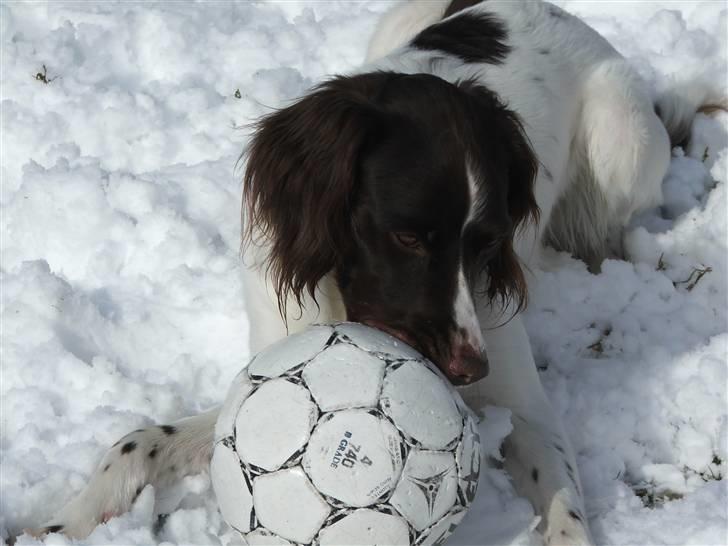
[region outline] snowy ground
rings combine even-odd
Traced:
[[[105,448],[131,429],[201,411],[222,401],[230,380],[249,356],[238,260],[240,174],[233,169],[248,135],[238,127],[301,93],[325,75],[357,66],[377,17],[391,2],[326,2],[236,3],[1,3],[2,59],[2,402],[0,534],[4,537],[40,523],[82,486]],[[676,151],[665,185],[666,205],[641,217],[627,240],[635,263],[609,261],[597,277],[569,256],[550,254],[532,294],[527,323],[544,382],[566,422],[577,452],[593,531],[599,544],[728,544],[725,474],[728,457],[727,375],[727,119],[697,119],[692,149]],[[597,28],[658,87],[674,76],[690,79],[706,73],[717,83],[726,82],[726,5],[722,2],[560,2]],[[158,535],[152,533],[152,489],[145,490],[132,513],[100,526],[85,544],[227,544],[234,538],[218,516],[207,476],[189,477],[177,493],[180,503]],[[492,469],[484,476],[478,503],[453,539],[452,544],[533,543],[531,506],[515,495],[504,473]],[[508,416],[493,409],[491,434]],[[51,535],[47,544],[67,544],[65,537]],[[18,544],[37,542],[25,535]]]

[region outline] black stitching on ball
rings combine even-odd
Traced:
[[[123,445],[121,449],[121,453],[122,455],[127,454],[135,450],[137,446],[136,442],[131,441]]]

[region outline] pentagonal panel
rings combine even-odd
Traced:
[[[336,331],[341,334],[345,335],[360,347],[368,351],[376,352],[387,353],[394,358],[422,358],[421,354],[413,348],[396,338],[380,330],[358,323],[343,323],[336,326]]]
[[[330,507],[318,493],[299,466],[293,468],[259,476],[253,481],[253,495],[257,518],[264,527],[287,540],[305,544],[310,543],[330,513]]]
[[[349,344],[339,343],[318,354],[303,370],[303,378],[321,411],[331,411],[340,409],[360,407],[376,407],[384,373],[385,363],[376,357]]]
[[[264,383],[242,404],[236,420],[236,449],[244,462],[269,471],[277,470],[293,455],[305,445],[318,416],[318,411],[305,388],[280,377]]]
[[[222,516],[228,524],[243,533],[250,531],[253,505],[252,491],[246,478],[239,459],[235,452],[224,443],[220,442],[215,445],[211,461],[210,474],[213,487]]]
[[[248,546],[286,546],[291,544],[290,542],[278,536],[273,533],[262,528],[259,528],[252,532],[245,535],[245,540]]]
[[[234,424],[238,413],[243,403],[254,389],[254,386],[250,379],[246,369],[243,369],[235,378],[229,390],[226,398],[220,410],[215,427],[215,441],[225,438],[233,436]]]
[[[319,325],[310,327],[299,333],[293,334],[269,346],[257,355],[247,368],[251,377],[256,378],[261,377],[272,378],[277,377],[305,363],[323,349],[326,343],[333,333],[333,329],[328,326]]]
[[[464,509],[448,514],[417,538],[416,546],[441,546],[463,519],[466,513]]]
[[[458,482],[456,465],[454,455],[448,452],[424,451],[414,450],[409,454],[401,479],[389,501],[410,523],[416,530],[421,531],[438,521],[445,514],[456,504]]]
[[[424,449],[444,449],[457,439],[462,431],[462,417],[454,401],[452,388],[442,379],[427,368],[422,362],[408,361],[389,371],[385,375],[380,403],[383,410],[404,433],[420,443]]]
[[[371,509],[359,509],[339,520],[335,523],[321,530],[318,539],[319,546],[345,546],[372,545],[409,546],[409,527],[406,521],[401,517]]]
[[[402,444],[401,437],[395,427],[384,418],[364,410],[342,410],[324,417],[314,430],[303,458],[303,466],[318,490],[324,494],[351,506],[360,507],[371,505],[393,488],[402,470]]]
[[[461,441],[456,451],[456,461],[458,468],[459,485],[461,501],[466,507],[470,505],[474,499],[477,491],[481,461],[480,440],[477,425],[475,421],[469,413],[466,417]]]

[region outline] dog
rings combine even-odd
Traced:
[[[506,469],[542,518],[539,528],[547,544],[592,544],[575,458],[562,424],[543,393],[520,313],[526,304],[528,280],[543,243],[571,253],[597,270],[604,257],[623,257],[622,232],[633,214],[661,202],[661,183],[669,164],[671,144],[682,141],[701,100],[669,95],[656,99],[633,69],[596,31],[555,5],[527,0],[439,0],[400,4],[383,17],[370,43],[367,63],[355,72],[328,80],[297,101],[260,119],[246,154],[243,206],[246,299],[251,319],[251,350],[255,351],[314,322],[349,320],[368,324],[394,335],[427,355],[460,390],[473,409],[494,403],[511,409],[514,429],[503,446]],[[208,468],[217,409],[176,423],[131,432],[107,452],[85,489],[38,532],[63,532],[73,537],[85,537],[95,526],[129,509],[146,484],[164,487],[187,475]]]

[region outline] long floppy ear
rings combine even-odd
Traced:
[[[485,292],[490,300],[500,299],[503,306],[513,301],[516,313],[526,306],[528,297],[527,283],[513,245],[514,240],[529,224],[538,222],[540,213],[534,193],[534,187],[538,169],[538,162],[518,115],[503,104],[494,93],[468,80],[459,85],[472,99],[471,107],[476,113],[470,117],[479,121],[472,127],[473,142],[477,149],[472,153],[476,156],[479,148],[481,158],[487,158],[489,165],[481,165],[493,179],[491,183],[505,184],[505,205],[508,217],[508,232],[504,234],[497,253],[489,259],[485,267],[489,283]]]
[[[247,160],[243,183],[243,245],[260,244],[268,249],[266,268],[276,291],[280,313],[285,317],[286,302],[292,297],[300,307],[306,292],[315,300],[315,288],[321,278],[334,269],[351,239],[350,207],[356,181],[358,154],[368,134],[377,122],[378,114],[369,101],[387,76],[382,72],[348,77],[338,77],[320,85],[304,98],[261,119],[256,125],[251,144],[244,154]]]

